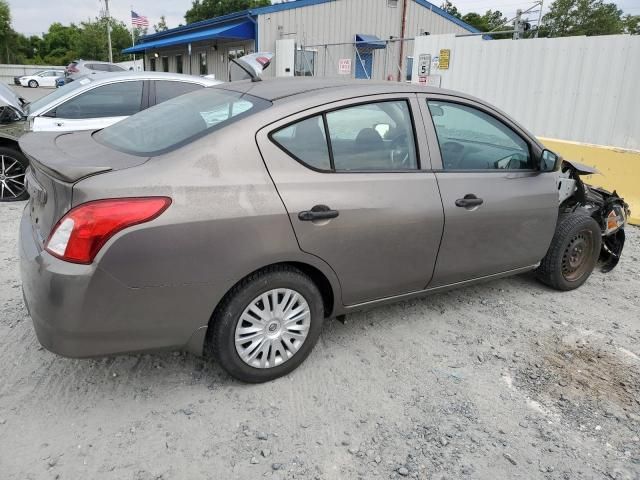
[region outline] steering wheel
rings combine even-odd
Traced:
[[[392,140],[391,143],[390,157],[391,165],[395,168],[410,168],[410,151],[408,145],[406,133],[401,133]]]

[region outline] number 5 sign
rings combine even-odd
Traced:
[[[431,55],[427,54],[420,54],[418,64],[418,77],[426,76],[430,75]]]

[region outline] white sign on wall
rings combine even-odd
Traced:
[[[346,59],[339,59],[338,66],[338,74],[344,75],[348,75],[351,74],[351,70],[352,60],[348,58]]]

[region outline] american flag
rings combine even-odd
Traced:
[[[133,26],[140,27],[148,27],[149,23],[147,18],[148,17],[139,15],[135,12],[131,10],[131,21]]]

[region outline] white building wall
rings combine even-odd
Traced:
[[[416,37],[414,55],[416,59],[422,53],[438,56],[440,49],[450,49],[450,66],[448,70],[439,70],[430,72],[441,76],[441,87],[461,91],[483,99],[508,113],[538,136],[631,149],[640,150],[640,90],[638,81],[640,74],[640,37],[627,35],[553,38],[484,41],[477,37],[456,37],[452,35]],[[417,62],[414,62],[413,82],[417,81]]]
[[[275,51],[275,41],[282,38],[294,38],[298,46],[305,46],[353,42],[356,33],[377,35],[380,39],[400,38],[402,29],[402,0],[397,1],[397,7],[389,7],[387,0],[337,0],[316,5],[259,15],[258,20],[258,49],[264,51]],[[435,13],[413,1],[408,0],[404,38],[410,38],[425,32],[433,34],[442,33],[470,33],[466,29]],[[330,76],[337,73],[337,62],[339,58],[350,58],[356,61],[354,47],[350,45],[338,46],[334,45],[326,48],[312,46],[318,51],[316,75]],[[395,76],[398,70],[392,66],[399,61],[399,43],[395,43],[386,50],[379,49],[374,52],[374,78],[385,78],[390,74]],[[411,55],[413,47],[411,42],[405,42],[403,57]],[[275,70],[268,69],[264,75],[273,75]]]

